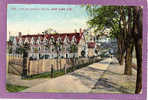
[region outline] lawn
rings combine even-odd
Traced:
[[[23,86],[19,86],[10,84],[6,84],[6,88],[8,92],[18,92],[23,90],[29,87]]]
[[[51,78],[51,72],[45,72],[43,73],[38,74],[30,76],[29,75],[26,79],[25,77],[24,80],[30,80],[40,78]],[[53,78],[66,74],[64,72],[64,70],[57,70],[59,71],[54,71],[53,74]]]

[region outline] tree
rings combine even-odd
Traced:
[[[49,33],[52,34],[56,34],[57,33],[56,30],[52,29],[53,28],[49,28],[47,29],[42,33],[49,34]]]
[[[71,50],[70,49],[71,53],[75,53],[79,50],[78,49],[77,45],[73,44],[72,44],[70,48]]]
[[[142,31],[143,26],[142,25],[142,15],[143,17],[142,11],[142,7],[133,7],[134,20],[133,21],[133,34],[135,46],[136,51],[137,65],[137,73],[136,88],[135,93],[140,93],[140,92],[142,88],[142,33],[143,29]]]
[[[52,32],[54,30],[51,28],[49,28],[45,30],[44,33],[47,34]]]
[[[94,7],[90,7],[90,5],[86,7],[87,10],[90,14],[90,19],[87,23],[91,26],[97,26],[97,30],[101,30],[105,28],[103,27],[110,27],[112,31],[110,33],[111,35],[109,36],[117,38],[118,47],[119,59],[119,63],[122,64],[123,64],[123,58],[125,53],[126,53],[125,58],[125,69],[124,74],[129,75],[133,74],[132,73],[132,57],[133,47],[135,46],[136,51],[137,67],[137,73],[136,88],[135,93],[139,93],[141,91],[142,85],[142,9],[141,7],[127,6],[129,7],[123,6],[108,6]]]
[[[126,35],[126,36],[125,40],[126,38],[125,42],[126,46],[125,45],[126,49],[125,64],[125,69],[124,74],[128,75],[132,75],[132,59],[133,45],[132,29],[132,14],[131,16],[132,11],[131,13],[132,9],[131,7],[127,7],[128,16],[126,17],[128,17],[127,24],[127,31],[125,35]]]
[[[117,39],[118,49],[118,59],[120,64],[121,64],[122,66],[124,57],[125,49],[125,43],[124,41],[125,35],[124,35],[126,31],[124,23],[125,24],[127,24],[123,22],[125,22],[125,18],[126,14],[122,14],[121,16],[122,10],[123,9],[125,9],[125,7],[115,6],[106,6],[98,7],[100,6],[96,7],[97,6],[91,7],[90,5],[86,7],[86,9],[88,12],[90,16],[90,21],[89,19],[88,23],[91,27],[96,26],[95,30],[96,32],[98,31],[102,31],[108,28],[111,29],[110,36],[111,38],[115,38]]]
[[[30,45],[28,43],[24,43],[26,44],[23,44],[23,47],[26,51],[30,50]]]

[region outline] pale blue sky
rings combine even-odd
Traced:
[[[49,27],[54,29],[58,32],[74,32],[75,29],[79,30],[79,28],[87,28],[86,21],[88,20],[88,16],[84,8],[83,8],[79,5],[53,5],[28,4],[10,4],[8,5],[7,14],[7,32],[11,32],[11,35],[16,35],[17,32],[23,32],[23,34],[29,34],[27,33],[33,34],[40,33]],[[67,10],[63,11],[57,10],[58,11],[50,10],[41,10],[41,8],[47,9],[46,8],[50,9],[55,8],[63,8],[67,9],[68,8],[72,8],[72,10],[71,11]],[[38,10],[23,10],[20,8],[27,8],[29,9],[34,8],[38,8]],[[16,10],[12,9],[15,8],[16,8]]]

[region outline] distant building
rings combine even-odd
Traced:
[[[62,58],[66,58],[83,57],[88,57],[89,48],[95,48],[94,44],[90,44],[92,45],[86,43],[82,30],[81,28],[79,33],[75,32],[76,33],[67,33],[49,34],[45,34],[27,35],[22,35],[19,31],[19,35],[17,37],[11,38],[10,38],[12,41],[12,53],[14,53],[15,54],[18,48],[26,46],[28,47],[28,57],[34,59],[34,58],[38,59],[45,58],[55,58],[57,57]]]
[[[111,37],[106,34],[102,34],[104,35],[99,35],[97,36],[96,45],[98,45],[100,48],[105,49],[110,49],[110,51],[114,51],[112,52],[116,53],[118,49],[117,43],[117,39],[115,38],[109,38]]]

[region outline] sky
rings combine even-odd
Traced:
[[[55,30],[60,33],[66,32],[74,32],[75,28],[78,32],[81,27],[83,29],[88,27],[86,23],[88,19],[88,16],[85,9],[81,7],[81,5],[53,5],[27,4],[9,4],[7,10],[7,40],[9,37],[9,31],[11,36],[15,36],[18,35],[18,32],[22,32],[22,34],[34,34],[41,33],[45,30],[49,28],[51,28]],[[59,10],[63,8],[65,8],[65,10]],[[58,10],[55,10],[56,9]]]

